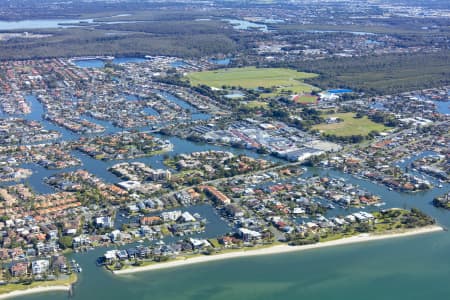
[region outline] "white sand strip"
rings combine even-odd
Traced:
[[[327,247],[359,243],[394,238],[430,233],[445,230],[441,227],[436,225],[437,226],[430,226],[398,232],[382,234],[362,234],[346,238],[309,245],[296,246],[282,245],[277,245],[265,248],[252,250],[245,250],[228,253],[188,258],[184,260],[180,260],[157,263],[151,265],[139,267],[133,267],[122,270],[113,271],[114,274],[120,275],[146,271],[178,267],[194,264],[228,259],[262,255],[266,255],[286,253],[306,250]]]

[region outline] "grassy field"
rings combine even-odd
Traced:
[[[275,87],[278,92],[290,90],[294,93],[310,92],[315,88],[305,83],[302,80],[315,77],[318,75],[311,73],[306,73],[284,68],[266,68],[246,67],[244,68],[238,68],[224,69],[212,71],[196,72],[188,74],[187,78],[192,85],[197,85],[204,84],[211,87],[221,88],[222,86],[233,87],[239,86],[248,89],[254,89],[260,87],[270,88]],[[268,94],[271,95],[275,95],[278,93]]]
[[[266,102],[258,101],[254,100],[256,101],[251,101],[245,104],[246,107],[251,109],[258,108],[266,108],[268,107],[268,103]]]
[[[321,132],[328,134],[333,134],[337,136],[343,136],[360,135],[364,136],[368,135],[371,131],[375,131],[382,132],[391,128],[385,126],[381,124],[376,123],[369,119],[365,116],[361,118],[354,118],[355,113],[337,113],[335,114],[327,115],[327,117],[332,118],[339,118],[343,120],[342,122],[333,124],[320,124],[313,126],[313,129],[317,129]]]

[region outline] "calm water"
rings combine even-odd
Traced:
[[[377,35],[374,33],[367,32],[351,31],[345,31],[327,30],[305,30],[306,32],[313,33],[347,33],[355,35]]]
[[[83,59],[79,60],[74,60],[75,65],[81,68],[103,68],[105,65],[105,61],[101,59]],[[139,63],[144,62],[147,60],[145,58],[135,57],[123,57],[119,58],[114,58],[112,62],[115,64],[134,63]]]
[[[76,23],[83,22],[92,23],[94,19],[81,19],[83,20],[77,19],[46,19],[42,20],[33,20],[11,21],[0,21],[0,30],[7,30],[30,29],[54,28],[60,28],[69,27],[68,23]]]
[[[372,242],[364,244],[343,246],[286,254],[228,260],[118,277],[95,265],[96,258],[103,254],[106,249],[97,249],[88,253],[73,254],[84,270],[75,286],[73,299],[87,300],[102,299],[116,300],[131,299],[212,299],[216,300],[243,299],[321,299],[343,299],[347,300],[374,299],[450,299],[450,289],[448,283],[450,276],[450,236],[449,231],[427,235]],[[406,194],[390,191],[379,185],[334,170],[310,169],[305,176],[316,174],[335,177],[340,176],[374,193],[382,196],[388,207],[417,207],[436,218],[441,225],[450,226],[450,212],[435,208],[430,203],[435,196],[442,194],[450,189],[450,185],[420,193]],[[116,161],[106,162],[98,161],[76,151],[73,153],[83,161],[83,167],[108,182],[116,182],[120,180],[106,169]],[[209,224],[208,234],[215,235],[225,233],[229,228],[214,213],[208,206],[194,206],[186,209],[199,213],[213,222]],[[171,155],[211,149],[231,149],[217,146],[194,143],[176,138],[169,138],[174,145]],[[42,183],[42,178],[59,171],[50,171],[33,164],[29,166],[36,172],[28,181],[38,191],[43,193],[52,192],[51,188]],[[57,292],[20,297],[15,299],[54,300],[67,299],[67,293]],[[26,119],[42,121],[42,106],[32,98],[28,98],[32,104],[33,112]],[[74,139],[77,135],[44,121],[44,127],[62,132],[65,139]],[[162,155],[148,158],[137,159],[157,168],[162,168]],[[257,156],[254,152],[233,149],[234,152]],[[118,130],[105,121],[108,132],[114,132]],[[342,214],[347,212],[333,209],[329,214]]]
[[[178,61],[175,61],[171,63],[170,64],[171,67],[176,68],[185,67],[189,66],[189,64],[181,60],[176,60]]]
[[[437,111],[440,113],[448,115],[450,114],[450,101],[445,101],[447,102],[441,101],[435,101],[435,103],[437,107]]]
[[[21,167],[33,170],[32,176],[22,181],[29,183],[37,193],[45,194],[55,192],[52,188],[43,182],[43,179],[57,173],[71,171],[79,169],[84,169],[97,176],[106,182],[111,183],[116,183],[122,181],[107,169],[120,161],[107,161],[97,160],[79,151],[74,151],[71,153],[82,162],[82,166],[78,166],[61,170],[48,170],[37,164],[22,164]],[[162,136],[155,134],[160,138],[169,140],[174,145],[173,150],[166,154],[175,155],[183,153],[189,153],[197,151],[218,150],[226,150],[238,154],[245,154],[252,157],[261,157],[254,152],[242,149],[236,149],[229,147],[223,147],[200,143],[196,143],[174,137]],[[79,139],[80,135],[43,119],[44,111],[43,105],[32,95],[25,97],[31,105],[32,113],[25,115],[18,116],[29,120],[38,121],[42,123],[45,129],[59,131],[61,134],[59,141],[70,141]],[[192,119],[209,119],[211,115],[200,112],[188,103],[167,92],[159,91],[160,95],[165,98],[192,112]],[[165,154],[149,157],[137,158],[129,161],[138,161],[143,162],[155,168],[160,168],[167,169],[163,162],[163,158]],[[111,122],[99,120],[88,116],[82,116],[85,119],[101,125],[106,129],[104,134],[111,134],[121,132],[121,128],[114,126]],[[0,186],[15,184],[14,182],[7,182],[5,183],[0,183]],[[155,115],[157,112],[149,108],[147,112]],[[130,101],[136,100],[135,96],[128,96]],[[0,112],[0,117],[8,117],[4,113]],[[275,161],[280,161],[279,159],[269,158]]]
[[[218,65],[229,65],[231,61],[231,59],[229,58],[226,58],[222,59],[211,59],[210,62]]]
[[[349,93],[354,92],[350,89],[335,89],[331,90],[326,91],[333,94],[338,94]]]
[[[224,21],[226,21],[230,23],[233,27],[234,29],[241,30],[247,30],[256,29],[263,32],[268,32],[268,28],[267,25],[263,24],[260,24],[248,21],[235,19],[224,19]]]
[[[78,260],[84,269],[76,286],[73,299],[97,299],[101,297],[120,300],[127,297],[131,299],[214,299],[218,300],[233,299],[340,299],[352,300],[367,299],[449,299],[450,291],[447,285],[450,277],[448,248],[450,248],[450,232],[440,232],[426,235],[320,249],[295,253],[227,260],[172,269],[140,273],[118,277],[102,269],[95,266],[95,259],[103,253],[106,249],[97,249],[86,254],[76,254],[72,256]],[[449,212],[435,208],[429,203],[434,196],[449,190],[450,186],[422,193],[406,194],[390,191],[379,185],[331,170],[310,169],[305,176],[315,174],[331,176],[341,176],[382,196],[388,207],[418,207],[436,218],[443,226],[450,226]],[[67,294],[62,292],[35,295],[17,299],[67,299]],[[200,206],[201,214],[209,217],[208,207]]]
[[[357,245],[345,246],[279,255],[246,258],[215,262],[159,271],[134,274],[121,277],[114,276],[103,269],[95,267],[95,258],[103,253],[102,248],[86,254],[76,254],[76,259],[83,265],[83,271],[75,288],[74,299],[93,299],[104,298],[113,300],[126,299],[213,299],[217,300],[242,299],[321,299],[421,299],[448,299],[450,292],[448,288],[449,268],[448,250],[450,246],[450,239],[448,233],[439,233],[423,236],[381,241]],[[66,293],[47,293],[17,299],[67,299]]]

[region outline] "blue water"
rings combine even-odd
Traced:
[[[107,183],[116,183],[122,181],[107,169],[119,161],[107,161],[97,160],[85,154],[78,151],[73,151],[72,155],[81,161],[83,165],[59,170],[48,170],[41,166],[36,164],[23,164],[19,167],[30,169],[34,172],[30,177],[22,181],[29,183],[32,188],[39,194],[45,194],[55,192],[52,188],[43,182],[44,178],[60,172],[66,172],[80,169],[84,169],[97,176]],[[261,157],[261,155],[251,151],[218,146],[202,143],[196,143],[174,137],[167,137],[156,134],[154,135],[162,139],[168,139],[174,146],[172,151],[168,153],[171,156],[183,153],[189,153],[198,151],[217,150],[227,150],[237,154],[244,154],[253,157]],[[45,129],[57,131],[61,133],[61,138],[57,141],[71,141],[79,139],[80,135],[61,127],[57,126],[50,122],[43,119],[44,111],[43,105],[38,101],[34,95],[30,95],[25,98],[31,105],[31,113],[20,117],[30,120],[41,122]],[[172,101],[186,109],[193,111],[192,117],[208,119],[211,115],[201,113],[193,106],[169,93],[160,91],[160,94],[170,101]],[[145,163],[155,168],[167,169],[163,162],[164,154],[155,156],[133,159],[127,161],[137,161]],[[122,131],[123,129],[113,125],[111,122],[96,119],[85,115],[83,118],[89,121],[102,125],[105,129],[105,134],[114,134]],[[157,114],[157,112],[150,108],[146,108],[146,112]],[[0,186],[6,186],[14,183],[1,183]],[[271,157],[264,157],[275,161],[281,161]],[[136,96],[129,96],[133,99]],[[6,116],[2,113],[0,116]]]
[[[266,26],[268,25],[255,23],[243,20],[231,19],[224,19],[224,21],[226,21],[230,23],[232,25],[234,29],[241,30],[248,30],[255,29],[259,30],[263,32],[267,32],[268,31],[268,27]]]
[[[376,44],[377,45],[382,44],[384,43],[376,41],[368,39],[364,42],[367,44]]]
[[[383,104],[384,103],[379,102],[376,102],[372,103],[370,107],[373,109],[382,110],[386,110],[386,109]]]
[[[121,58],[115,58],[113,61],[114,64],[118,64],[133,63],[141,63],[147,61],[147,59],[138,57],[125,57]]]
[[[363,298],[372,300],[385,299],[391,300],[408,299],[448,299],[448,251],[450,244],[450,235],[446,232],[433,234],[326,248],[294,253],[256,257],[248,257],[187,266],[179,268],[140,273],[124,276],[115,276],[101,268],[95,266],[95,260],[105,252],[106,248],[99,248],[87,253],[76,253],[69,256],[80,263],[83,269],[75,288],[73,299],[97,299],[103,297],[114,300],[127,298],[134,299],[160,299],[214,299],[218,300],[233,299],[275,300],[280,299],[344,299],[355,300]],[[421,193],[407,194],[388,190],[384,187],[337,171],[318,169],[309,169],[306,176],[316,173],[326,176],[343,177],[349,181],[382,196],[388,207],[417,207],[436,218],[444,227],[449,225],[448,211],[435,208],[429,203],[433,197],[443,191],[433,190]],[[206,224],[215,228],[206,229],[219,233],[227,231],[226,224],[220,225],[221,220],[216,220],[210,207],[200,205],[185,208],[190,211],[198,211],[202,216],[220,224],[216,226],[213,222]],[[53,292],[26,296],[19,299],[48,300],[46,299],[67,299],[67,293]]]
[[[157,116],[160,114],[152,108],[151,107],[147,107],[142,110],[148,115],[153,116]]]
[[[329,30],[305,30],[306,32],[313,33],[347,33],[355,35],[377,35],[374,33],[367,32],[351,31],[347,31]]]
[[[445,101],[447,102],[441,101],[435,101],[436,107],[438,112],[442,114],[450,115],[450,101]]]
[[[43,19],[41,20],[33,20],[11,21],[0,21],[0,30],[7,30],[30,29],[54,28],[60,28],[71,27],[63,23],[76,23],[83,22],[92,23],[94,19]]]
[[[198,213],[202,219],[206,218],[207,221],[205,231],[201,233],[191,235],[188,237],[203,238],[209,238],[219,236],[231,231],[232,231],[228,225],[224,220],[220,218],[216,211],[211,205],[207,204],[198,204],[200,205],[195,205],[177,208],[168,209],[148,214],[145,216],[158,216],[165,212],[178,210],[191,212],[189,213],[193,214]],[[122,211],[117,213],[114,225],[116,229],[120,229],[123,224],[138,223],[140,217],[136,216],[136,217],[127,218],[122,215]],[[181,239],[178,237],[167,237],[162,240],[167,243],[175,242],[175,241]]]
[[[51,122],[47,120],[43,119],[44,113],[44,109],[42,104],[38,101],[34,95],[29,95],[25,97],[28,102],[31,106],[31,113],[26,115],[19,116],[27,120],[33,121],[37,121],[41,123],[45,129],[57,131],[61,133],[61,138],[58,140],[64,140],[68,141],[78,139],[79,135],[76,133],[62,127],[58,126]]]
[[[209,61],[212,63],[219,65],[229,65],[231,61],[231,59],[230,58],[226,58],[224,59],[210,59]]]
[[[200,112],[193,106],[187,102],[182,100],[179,98],[169,93],[162,91],[157,91],[158,94],[162,97],[176,104],[182,108],[191,112],[192,116],[192,120],[207,120],[211,118],[212,117],[208,114]]]
[[[350,89],[331,89],[333,90],[328,90],[329,93],[336,94],[350,93],[354,92]]]
[[[158,299],[177,299],[181,300],[196,299],[269,299],[344,299],[355,300],[364,295],[364,299],[448,299],[448,252],[450,241],[448,232],[435,234],[313,250],[288,254],[245,258],[187,266],[182,268],[140,273],[126,276],[116,276],[95,265],[95,260],[105,252],[105,248],[96,249],[88,253],[75,253],[69,256],[79,262],[84,270],[75,286],[73,299],[89,299],[107,298],[112,300],[128,298],[134,299]],[[323,176],[340,177],[380,196],[388,204],[384,207],[417,207],[436,218],[442,225],[449,226],[449,212],[430,205],[432,198],[450,189],[449,184],[428,191],[410,194],[391,191],[381,185],[334,170],[322,169],[309,169],[303,176],[317,174]],[[196,205],[183,208],[208,219],[205,233],[193,236],[200,237],[213,237],[221,235],[231,230],[209,205]],[[228,150],[256,157],[262,157],[253,152],[191,142],[177,138],[171,137],[174,148],[170,155],[209,150]],[[116,182],[120,180],[106,169],[117,161],[104,162],[96,160],[74,150],[73,154],[83,161],[83,168],[108,182]],[[30,167],[35,173],[27,180],[34,189],[41,193],[49,193],[54,191],[42,182],[43,178],[59,172],[77,169],[47,170],[32,163],[23,167]],[[19,298],[40,300],[55,299],[67,299],[67,293],[54,292],[26,296]],[[33,111],[28,118],[51,125],[41,120],[42,108],[35,99],[31,101]],[[163,155],[135,160],[144,162],[156,168],[163,168]],[[326,216],[345,214],[353,211],[337,208],[328,212]],[[172,242],[175,238],[165,238],[166,242]],[[134,245],[126,245],[119,248],[127,248]]]
[[[105,61],[101,59],[82,59],[78,60],[74,60],[75,65],[81,68],[103,68],[105,65]],[[124,57],[120,58],[114,58],[112,62],[112,63],[116,64],[135,63],[141,63],[147,61],[145,58],[135,57]]]
[[[271,24],[278,24],[286,22],[284,21],[286,20],[279,19],[267,18],[269,19],[265,19],[264,22],[264,23]]]
[[[183,61],[179,60],[178,60],[176,61],[175,61],[171,63],[170,64],[171,67],[176,68],[185,67],[189,66],[189,64]]]
[[[75,65],[81,68],[102,68],[105,66],[105,62],[103,60],[97,59],[91,59],[89,60],[74,60]]]

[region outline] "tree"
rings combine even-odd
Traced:
[[[63,249],[67,249],[72,247],[73,239],[71,236],[62,236],[59,240],[59,242],[61,246]]]

